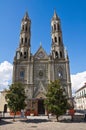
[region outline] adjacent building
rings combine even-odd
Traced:
[[[0,94],[0,110],[1,112],[5,112],[9,111],[8,106],[7,108],[7,103],[5,99],[6,93],[8,92],[4,91],[1,91]]]
[[[80,110],[86,110],[86,84],[85,82],[84,86],[83,86],[75,92],[75,109]]]

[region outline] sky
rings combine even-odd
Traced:
[[[71,77],[72,89],[73,93],[78,89],[83,86],[86,81],[86,12],[86,0],[6,0],[0,0],[0,80],[0,90],[4,89],[9,87],[7,86],[11,83],[12,79],[13,60],[15,55],[15,52],[19,45],[20,27],[21,21],[24,16],[26,11],[27,11],[31,20],[31,51],[34,55],[36,51],[37,51],[39,47],[41,42],[43,47],[48,54],[50,53],[51,45],[51,18],[53,17],[54,11],[55,10],[60,18],[61,22],[62,33],[64,46],[65,46],[68,52],[70,63],[70,71]]]

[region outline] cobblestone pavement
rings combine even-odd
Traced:
[[[47,117],[43,117],[44,116],[40,117],[28,117],[28,119],[24,118],[16,118],[14,123],[13,119],[11,117],[3,119],[0,121],[0,130],[86,130],[86,123],[84,122],[70,122],[72,121],[68,122],[62,122],[50,121]]]

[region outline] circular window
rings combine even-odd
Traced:
[[[43,77],[43,72],[41,71],[39,71],[39,76],[42,77]]]

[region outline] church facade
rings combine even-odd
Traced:
[[[66,92],[68,96],[68,98],[71,98],[72,94],[71,93],[71,86],[70,73],[69,60],[67,52],[64,47],[62,36],[62,33],[60,19],[57,15],[55,11],[51,21],[51,42],[52,40],[51,49],[51,53],[48,55],[43,48],[41,44],[37,52],[34,54],[31,53],[31,21],[29,17],[27,11],[21,22],[21,26],[20,37],[19,46],[16,52],[13,63],[13,83],[18,82],[20,82],[24,84],[26,94],[27,98],[26,100],[27,104],[27,109],[30,110],[31,108],[35,110],[36,115],[38,114],[42,114],[46,113],[46,111],[44,107],[44,100],[46,99],[45,95],[47,88],[47,87],[51,80],[52,81],[59,79],[61,80],[62,87],[64,87]]]

